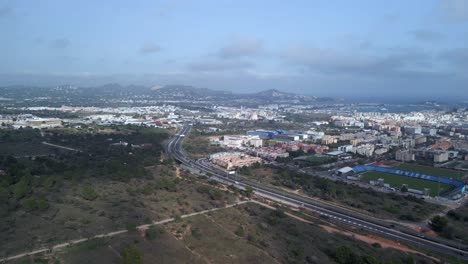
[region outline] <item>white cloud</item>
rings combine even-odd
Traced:
[[[441,7],[443,18],[444,18],[448,21],[453,22],[457,22],[461,23],[468,22],[468,1],[466,0],[441,0]]]
[[[147,42],[140,48],[140,52],[143,54],[155,53],[161,51],[161,47],[158,45],[152,42]]]
[[[226,59],[234,58],[247,57],[256,56],[262,53],[264,48],[263,44],[260,40],[250,39],[244,39],[242,40],[237,40],[233,42],[222,48],[219,52],[219,57]]]

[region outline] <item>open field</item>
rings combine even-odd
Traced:
[[[21,250],[40,247],[60,241],[64,241],[123,228],[128,224],[142,224],[154,220],[159,220],[183,214],[221,206],[234,200],[234,196],[224,192],[220,191],[218,196],[214,197],[209,192],[213,187],[207,186],[208,192],[201,192],[197,189],[204,184],[188,181],[182,181],[167,190],[157,187],[166,176],[157,176],[153,179],[137,180],[126,183],[111,181],[93,181],[94,190],[98,190],[98,196],[93,202],[82,198],[81,185],[74,186],[63,182],[61,191],[48,197],[49,208],[43,212],[28,212],[20,211],[5,217],[1,217],[1,235],[0,254],[10,254]]]
[[[187,177],[187,172],[176,170],[170,160],[159,161],[163,148],[161,143],[167,138],[166,130],[126,126],[124,134],[120,128],[92,131],[86,128],[68,130],[56,129],[42,131],[31,129],[0,129],[1,144],[9,144],[11,150],[17,155],[29,150],[34,151],[44,146],[55,154],[32,159],[18,158],[0,155],[0,166],[2,173],[0,180],[0,256],[2,257],[25,251],[46,247],[64,242],[107,232],[189,213],[222,206],[235,200],[238,196],[200,179]],[[70,148],[79,148],[82,152],[75,152],[41,144],[42,141]],[[129,142],[125,146],[119,142]]]
[[[139,232],[132,232],[109,239],[91,241],[71,247],[62,252],[55,252],[53,256],[48,256],[49,263],[120,263],[125,248],[134,245],[143,255],[143,263],[341,263],[408,263],[436,263],[438,256],[433,258],[418,249],[412,249],[394,242],[362,233],[358,230],[342,230],[339,226],[327,224],[323,219],[296,213],[294,218],[282,211],[273,210],[253,203],[249,203],[210,213],[187,218],[156,227],[156,235],[150,239]],[[31,263],[26,258],[14,263]]]
[[[401,188],[403,184],[407,184],[408,188],[415,189],[423,191],[425,187],[426,188],[430,189],[430,196],[436,196],[440,193],[442,193],[450,188],[450,186],[444,184],[440,184],[433,182],[397,175],[379,172],[369,171],[361,175],[361,180],[367,182],[367,183],[372,180],[376,181],[380,178],[384,179],[384,182],[389,184],[395,188]]]
[[[306,161],[313,162],[325,162],[329,160],[331,160],[331,158],[327,157],[311,156],[313,157],[309,157],[305,159]]]
[[[465,178],[467,176],[465,172],[440,168],[425,166],[413,164],[401,163],[394,166],[393,167],[393,168],[398,169],[409,171],[422,173],[430,175],[456,179],[461,180]]]
[[[0,217],[0,256],[12,255],[17,252],[39,248],[49,245],[124,228],[130,224],[142,224],[184,214],[222,206],[227,203],[231,203],[236,200],[236,196],[195,179],[176,178],[176,174],[173,168],[169,166],[159,166],[148,169],[152,172],[149,177],[132,179],[127,182],[116,181],[109,179],[86,179],[80,182],[64,179],[57,179],[52,187],[36,187],[34,192],[36,197],[43,197],[47,202],[46,207],[38,209],[29,209],[24,201],[21,207],[7,213],[3,208],[9,204],[2,204],[2,213]],[[180,172],[182,178],[186,172]]]

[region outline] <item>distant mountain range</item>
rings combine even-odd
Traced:
[[[181,98],[216,99],[224,99],[228,98],[231,99],[258,100],[272,102],[294,100],[303,102],[324,101],[334,101],[335,99],[323,97],[319,97],[303,95],[300,95],[292,93],[283,92],[276,89],[271,89],[249,94],[238,94],[227,91],[222,91],[183,85],[170,85],[166,86],[156,86],[150,89],[153,93],[164,97]]]
[[[86,99],[87,97],[90,101],[120,98],[146,98],[160,100],[171,100],[186,101],[190,100],[209,101],[231,101],[235,100],[242,101],[269,103],[292,102],[331,102],[336,100],[332,98],[301,95],[280,91],[276,89],[271,89],[249,94],[234,93],[230,91],[215,90],[184,85],[177,85],[155,86],[151,87],[134,85],[128,86],[124,86],[117,84],[107,84],[102,86],[90,87],[78,87],[70,85],[65,85],[54,87],[42,87],[16,86],[0,87],[0,93],[5,97],[27,100],[34,98],[44,97],[61,99],[60,101],[75,98]]]

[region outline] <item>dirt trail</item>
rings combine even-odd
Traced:
[[[177,178],[182,178],[180,174],[180,168],[178,167],[176,167],[175,176]]]

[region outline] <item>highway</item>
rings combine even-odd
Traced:
[[[301,196],[257,183],[244,178],[237,177],[236,179],[229,178],[227,174],[200,161],[195,161],[187,158],[182,147],[183,139],[190,133],[191,125],[185,125],[177,134],[170,139],[166,145],[166,153],[171,156],[182,164],[195,170],[201,171],[209,174],[211,179],[243,189],[248,186],[252,187],[257,195],[286,204],[307,209],[318,214],[332,222],[337,222],[369,232],[399,242],[403,242],[428,251],[433,251],[463,259],[468,260],[468,248],[465,244],[461,246],[455,242],[435,237],[425,235],[405,227],[389,223],[384,220],[365,215],[336,205]]]

